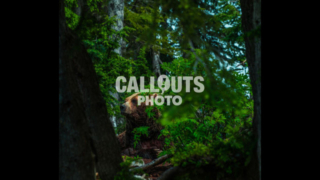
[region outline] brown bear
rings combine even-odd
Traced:
[[[163,127],[155,121],[161,116],[159,109],[155,108],[151,111],[156,115],[150,119],[145,111],[147,106],[146,106],[145,102],[142,102],[141,105],[138,105],[138,95],[141,93],[135,93],[125,99],[125,103],[120,106],[121,115],[122,113],[126,118],[126,130],[122,133],[118,135],[119,142],[120,142],[123,154],[128,155],[138,155],[144,158],[153,159],[157,158],[155,152],[163,149],[164,141],[164,137],[161,136],[158,140],[158,137]],[[148,136],[142,135],[140,138],[140,142],[136,146],[134,151],[134,134],[131,132],[136,128],[142,126],[149,126],[148,132]],[[154,94],[148,97],[154,96],[154,99],[158,94]]]

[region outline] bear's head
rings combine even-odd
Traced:
[[[140,94],[141,93],[136,93],[126,98],[125,101],[120,107],[121,114],[123,114],[128,119],[132,119],[136,121],[148,119],[147,114],[145,111],[146,107],[146,103],[144,102],[142,102],[139,106],[138,103],[138,97]],[[160,112],[156,110],[155,118],[159,118],[160,114]],[[149,98],[153,97],[154,98],[158,97],[156,93],[152,95],[149,95]]]

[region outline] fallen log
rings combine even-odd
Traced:
[[[156,159],[149,163],[145,164],[145,165],[130,169],[130,171],[135,171],[141,169],[141,170],[145,170],[160,164],[162,163],[169,158],[173,157],[173,155],[167,155],[169,154],[162,156]]]

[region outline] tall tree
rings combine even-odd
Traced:
[[[155,47],[152,51],[152,66],[154,75],[158,78],[161,74],[160,65],[161,62],[160,57],[160,51],[155,49]]]
[[[72,36],[65,23],[65,16],[63,0],[59,0],[59,5],[59,179],[63,180],[66,179],[95,179],[95,163],[92,155],[94,151],[91,145],[92,141],[90,134],[89,126],[84,109],[84,104],[80,90],[77,83],[77,75],[73,72],[72,65],[73,63],[70,57],[70,52],[66,51],[66,48],[69,49],[68,40]],[[74,38],[73,41],[69,41],[71,44],[74,43]]]
[[[69,38],[72,37],[71,34],[66,26],[64,16],[64,5],[63,0],[59,0],[59,5],[59,180],[76,179],[94,179],[95,175],[94,165],[95,167],[94,159],[92,156],[93,150],[91,144],[91,140],[89,130],[89,125],[84,110],[84,104],[79,87],[78,87],[76,75],[72,70],[72,60],[69,55],[70,52],[66,51],[66,48],[70,49],[67,43]]]
[[[253,123],[254,137],[257,139],[255,159],[253,162],[252,167],[256,167],[259,169],[254,171],[256,175],[256,179],[261,179],[261,38],[260,34],[261,22],[261,0],[242,0],[240,1],[242,12],[242,26],[244,31],[247,35],[245,36],[246,56],[248,62],[249,68],[249,72],[251,81],[253,97],[254,101],[254,112]]]
[[[66,26],[64,0],[59,0],[59,96],[59,175],[60,179],[95,179],[95,166],[102,180],[112,179],[120,169],[120,164],[122,160],[120,153],[120,147],[116,138],[114,130],[110,121],[108,113],[99,86],[96,74],[92,61],[89,56],[86,49],[81,41],[71,29]],[[84,7],[82,13],[88,12],[87,2],[84,1]]]
[[[114,17],[116,18],[116,22],[115,25],[112,25],[112,29],[116,30],[114,31],[119,31],[123,29],[124,13],[124,0],[109,0],[108,2],[107,9],[107,13],[109,17]],[[121,38],[120,37],[118,44],[119,42],[119,47],[115,49],[114,48],[114,52],[122,56],[122,51],[125,50],[125,41]],[[117,127],[121,121],[122,123],[123,119],[123,118],[115,116],[113,116],[112,118],[111,116],[111,122],[112,120]],[[120,100],[119,95],[116,91],[115,93],[110,92],[111,97],[112,96],[118,101]]]
[[[109,0],[109,2],[107,8],[108,16],[111,17],[116,17],[116,24],[111,26],[113,27],[112,28],[117,31],[119,31],[123,29],[124,11],[124,0]],[[114,51],[120,55],[122,55],[122,47],[123,41],[122,37],[119,41],[119,44],[120,46],[114,50]]]

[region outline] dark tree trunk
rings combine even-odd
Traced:
[[[69,39],[72,38],[66,26],[64,6],[63,0],[59,0],[59,5],[59,179],[62,180],[80,180],[95,179],[95,168],[94,158],[92,157],[93,149],[92,149],[88,122],[84,110],[84,105],[81,93],[77,81],[76,75],[72,70],[72,60],[69,56],[69,52],[66,49]]]
[[[106,106],[99,88],[98,81],[92,62],[86,50],[81,41],[67,26],[65,22],[65,16],[63,0],[59,0],[59,81],[60,85],[59,90],[59,179],[95,179],[95,164],[102,180],[106,180],[113,179],[115,175],[120,169],[120,164],[122,160],[120,152],[120,147],[116,138],[114,130],[110,121]],[[92,158],[94,153],[97,158]]]
[[[253,158],[251,165],[252,167],[251,172],[255,174],[254,179],[261,179],[261,38],[260,33],[253,33],[253,35],[245,36],[246,56],[249,67],[249,73],[252,87],[254,103],[254,111],[253,124],[254,136],[257,141],[255,154],[255,158]],[[255,31],[261,27],[261,0],[241,0],[242,18],[242,26],[244,33],[251,31]]]

